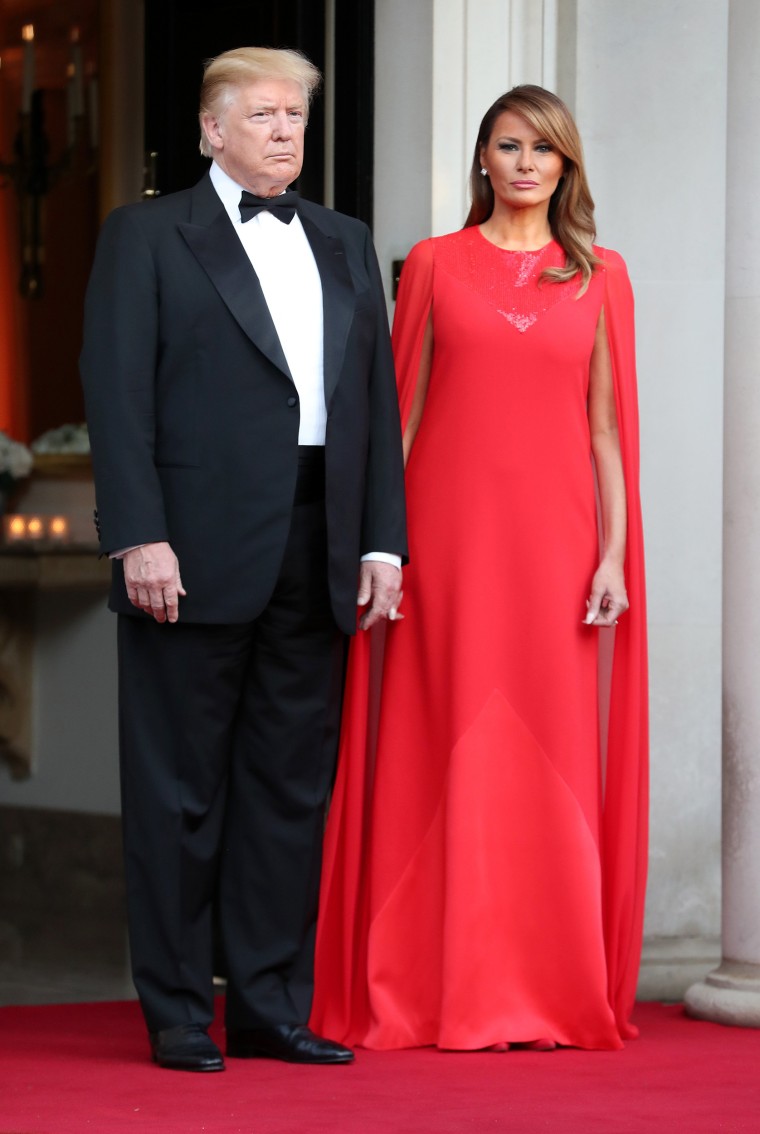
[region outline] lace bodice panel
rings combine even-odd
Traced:
[[[565,252],[555,240],[535,251],[512,251],[499,248],[484,237],[476,226],[436,242],[436,265],[480,296],[521,333],[527,332],[545,312],[557,304],[576,295],[579,287],[578,277],[560,283],[540,278],[545,268],[565,266]]]

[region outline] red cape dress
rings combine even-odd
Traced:
[[[421,242],[410,253],[402,275],[393,334],[403,424],[413,401],[426,323],[432,309],[435,347],[424,411],[407,467],[410,561],[404,577],[404,620],[351,643],[337,781],[327,826],[317,946],[313,1028],[337,1040],[382,1049],[427,1045],[463,1050],[543,1038],[586,1049],[615,1049],[636,1032],[630,1023],[641,947],[647,855],[647,684],[643,543],[638,488],[638,431],[632,293],[624,263],[617,253],[595,248],[602,262],[580,298],[577,278],[565,283],[540,282],[544,268],[565,263],[556,242],[529,254],[498,249],[475,228]],[[615,630],[597,630],[581,622],[599,554],[597,510],[587,411],[589,362],[602,306],[610,345],[628,505],[626,579],[631,607]]]

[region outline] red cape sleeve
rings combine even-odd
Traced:
[[[401,276],[392,333],[392,342],[397,378],[402,430],[405,430],[415,394],[425,331],[432,303],[433,273],[433,241],[429,239],[418,243],[407,256]]]
[[[638,1034],[629,1021],[635,1000],[642,941],[648,854],[648,686],[644,552],[639,487],[639,431],[632,290],[625,265],[618,253],[596,249],[606,266],[605,317],[613,369],[616,403],[627,498],[628,519],[625,573],[630,608],[616,629],[611,679],[602,836],[602,859],[605,936],[610,1000],[623,1039]]]

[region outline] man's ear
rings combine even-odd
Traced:
[[[201,116],[201,125],[209,145],[214,149],[223,149],[224,143],[224,137],[220,118],[207,112]]]

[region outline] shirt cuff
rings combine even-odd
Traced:
[[[400,570],[402,565],[402,561],[400,556],[392,553],[374,552],[365,554],[361,558],[361,562],[370,561],[376,561],[388,563]]]
[[[128,552],[146,545],[135,545],[128,547],[111,552],[107,555],[109,559],[122,559]]]

